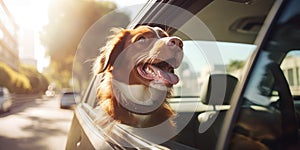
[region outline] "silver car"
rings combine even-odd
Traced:
[[[9,111],[10,107],[11,109],[12,103],[12,99],[8,89],[4,87],[0,87],[0,112],[5,112]]]
[[[69,108],[75,105],[78,101],[79,94],[77,92],[69,91],[67,92],[63,92],[60,100],[60,108]]]

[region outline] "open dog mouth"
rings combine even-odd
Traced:
[[[179,79],[177,75],[175,74],[174,73],[174,69],[171,65],[164,61],[161,61],[157,63],[151,63],[141,64],[137,66],[137,71],[139,75],[143,78],[147,80],[154,81],[154,83],[158,84],[162,84],[167,86],[171,86],[179,82]]]

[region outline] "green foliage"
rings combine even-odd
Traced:
[[[25,93],[30,91],[32,87],[31,86],[29,79],[26,76],[15,71],[5,64],[1,62],[0,63],[0,77],[1,75],[0,82],[0,86],[3,86],[8,88],[10,92],[15,93]]]
[[[227,68],[227,72],[233,72],[240,69],[244,67],[245,63],[244,61],[235,60],[231,60],[229,64],[228,63],[226,70]]]
[[[40,39],[42,43],[46,48],[51,60],[50,67],[46,72],[47,76],[51,78],[51,82],[55,82],[59,86],[63,88],[70,86],[70,81],[72,77],[72,71],[73,63],[78,45],[86,32],[97,20],[112,10],[116,9],[116,5],[114,3],[107,1],[78,0],[77,0],[55,0],[51,1],[48,14],[49,14],[49,22],[43,29],[40,33]],[[110,23],[117,25],[121,23],[129,23],[129,18],[123,15],[122,19],[117,19],[109,20]],[[86,70],[79,70],[74,74],[79,74],[89,72],[90,66],[82,68]],[[99,47],[95,49],[94,48],[92,53],[94,57],[98,55],[96,51]],[[82,58],[88,58],[85,56],[90,53],[86,51],[86,52]],[[81,77],[80,81],[86,79],[86,77]],[[96,38],[95,40],[100,40]]]
[[[48,81],[45,76],[38,72],[35,67],[30,66],[26,66],[22,65],[20,67],[20,73],[24,74],[29,80],[30,81],[31,89],[29,93],[44,93],[47,89],[49,84]]]
[[[7,65],[1,62],[0,63],[0,77],[1,75],[0,82],[0,86],[3,86],[8,88],[10,92],[18,94],[28,94],[39,93],[43,92],[47,89],[48,85],[48,82],[46,78],[41,74],[33,67],[25,66],[20,66],[19,72],[16,71],[12,69]]]
[[[72,0],[54,0],[51,4],[49,10],[49,22],[44,28],[40,35],[42,43],[47,47],[48,53],[51,57],[51,61],[60,61],[63,66],[61,67],[70,68],[70,62],[65,62],[65,59],[70,56],[74,56],[77,48],[78,43],[80,42],[81,38],[88,28],[97,20],[104,14],[115,9],[117,7],[108,2],[104,2]],[[60,69],[65,69],[63,68],[57,68]]]

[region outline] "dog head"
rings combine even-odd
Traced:
[[[95,73],[110,73],[111,75],[114,94],[122,105],[122,106],[135,111],[139,110],[145,112],[149,112],[154,110],[164,102],[165,98],[169,96],[170,94],[171,87],[179,81],[178,76],[174,74],[174,69],[178,68],[183,58],[183,49],[182,51],[183,44],[181,39],[177,37],[170,37],[167,32],[158,27],[140,26],[135,29],[130,30],[124,29],[114,29],[115,34],[111,36],[111,39],[107,42],[106,46],[102,48],[94,69]],[[152,108],[148,106],[153,106]]]

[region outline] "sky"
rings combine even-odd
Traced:
[[[44,47],[40,44],[40,42],[38,38],[38,33],[41,29],[47,22],[48,21],[47,16],[47,10],[50,0],[4,0],[4,2],[7,7],[15,19],[20,29],[19,35],[20,37],[19,41],[20,45],[19,54],[20,58],[29,57],[30,57],[28,52],[27,52],[23,49],[23,45],[30,43],[29,38],[23,37],[24,33],[29,31],[33,34],[35,35],[34,41],[35,43],[31,46],[35,48],[34,55],[35,56],[30,56],[37,59],[37,66],[39,71],[42,71],[43,67],[47,66],[49,63],[49,59],[45,57],[45,51]]]
[[[42,27],[48,23],[48,6],[51,0],[4,0],[4,2],[11,13],[14,17],[16,21],[20,28],[20,58],[27,57],[28,52],[22,48],[23,44],[28,42],[28,38],[22,36],[24,32],[31,31],[36,34],[35,35],[35,40],[34,38],[35,44],[32,46],[35,48],[34,57],[37,61],[37,69],[40,71],[49,64],[49,58],[45,58],[45,49],[40,43],[38,35],[38,32],[41,31]],[[128,6],[139,4],[146,2],[146,0],[109,0],[114,2],[117,4],[118,8],[122,8]]]

